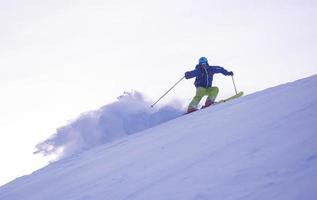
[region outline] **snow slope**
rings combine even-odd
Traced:
[[[108,200],[134,200],[195,200],[211,199],[232,200],[265,200],[269,199],[288,200],[296,200],[300,199],[311,200],[317,199],[317,82],[317,75],[304,79],[272,88],[178,118],[140,132],[58,161],[27,176],[22,177],[5,185],[0,188],[0,200],[7,200]]]

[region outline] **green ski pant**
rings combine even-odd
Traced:
[[[209,101],[214,102],[219,92],[219,91],[218,87],[211,87],[207,88],[201,87],[197,87],[196,90],[196,94],[195,96],[190,103],[188,107],[189,108],[197,108],[198,105],[201,100],[204,96],[207,96],[206,102]]]

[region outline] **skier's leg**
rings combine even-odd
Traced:
[[[188,107],[188,112],[191,112],[197,110],[197,107],[199,103],[203,97],[204,96],[206,95],[206,88],[201,87],[197,87],[199,88],[196,88],[196,94],[195,96],[190,103]]]
[[[206,100],[204,108],[205,107],[207,107],[213,104],[214,102],[215,104],[215,100],[219,92],[219,88],[217,87],[209,87],[211,88],[207,88],[207,94],[208,96]]]

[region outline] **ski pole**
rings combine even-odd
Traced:
[[[184,76],[178,81],[165,93],[154,103],[150,106],[153,108],[154,106],[155,105],[170,91],[180,82],[186,77]]]
[[[232,74],[231,78],[232,77],[233,84],[234,86],[235,92],[237,95],[237,91],[235,83],[233,76]]]

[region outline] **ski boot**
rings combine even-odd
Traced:
[[[187,114],[197,111],[199,109],[190,107],[187,109],[187,113],[185,114]]]
[[[206,100],[204,107],[203,105],[202,108],[203,109],[210,106],[214,104],[215,102],[211,100]]]

